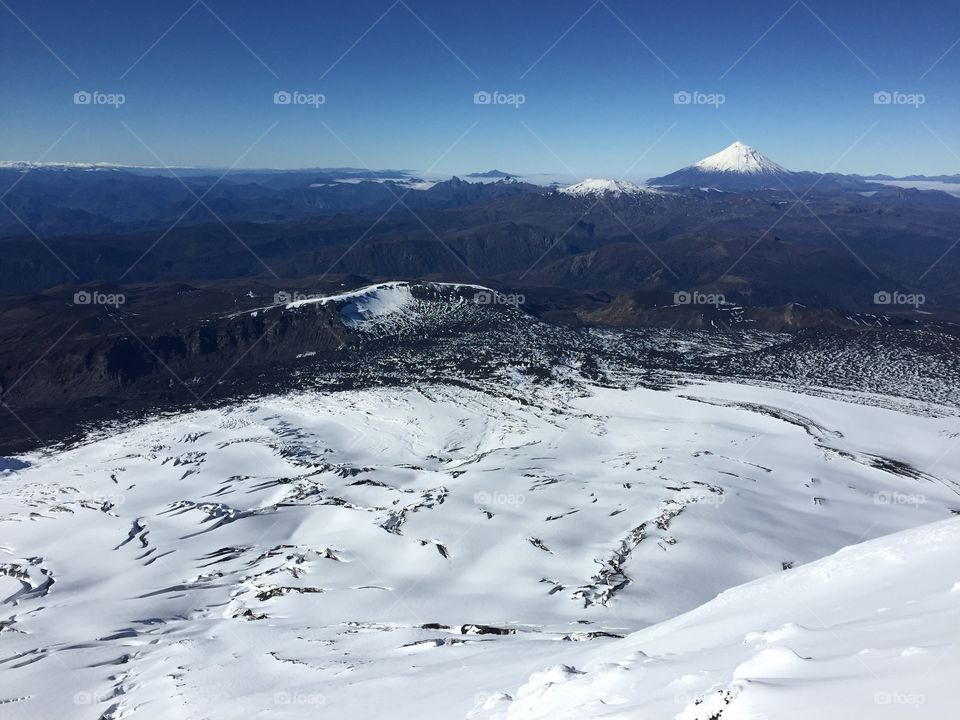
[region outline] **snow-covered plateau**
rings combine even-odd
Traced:
[[[0,481],[1,700],[4,718],[208,718],[312,716],[418,718],[649,717],[653,718],[952,717],[960,600],[960,519],[948,519],[960,506],[957,416],[928,416],[738,383],[704,381],[669,390],[533,385],[518,371],[500,394],[452,385],[291,394],[145,422],[68,447],[6,459]]]

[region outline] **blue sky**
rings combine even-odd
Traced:
[[[359,0],[351,3],[232,0],[105,1],[3,0],[0,4],[0,159],[114,162],[132,164],[165,164],[256,167],[355,166],[406,168],[446,175],[496,167],[510,172],[645,177],[677,169],[740,139],[791,169],[894,174],[960,172],[960,43],[960,2],[849,1],[629,2],[622,0],[485,1]],[[276,105],[273,93],[283,90],[324,95],[323,105]],[[123,105],[75,105],[74,92],[123,93]],[[474,104],[477,91],[523,94],[523,105]],[[922,96],[923,104],[874,104],[874,93],[883,90]],[[674,94],[683,91],[724,96],[722,104],[674,104]]]

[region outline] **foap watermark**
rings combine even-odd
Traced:
[[[891,91],[883,90],[873,93],[873,104],[878,105],[911,106],[917,109],[926,102],[925,94],[919,93],[909,93],[896,90]]]
[[[115,697],[113,691],[107,693],[91,691],[81,691],[74,694],[73,699],[73,704],[78,705],[93,705],[107,702]]]
[[[925,704],[926,700],[925,695],[918,693],[908,693],[900,691],[881,691],[874,694],[874,705],[891,705],[911,707],[916,709]]]
[[[75,105],[96,106],[109,106],[117,108],[126,103],[126,96],[122,93],[108,93],[96,90],[92,91],[81,90],[73,93],[73,102]]]
[[[496,707],[498,703],[509,703],[511,699],[510,695],[500,692],[493,693],[478,693],[474,695],[474,704],[475,708],[492,709]]]
[[[897,505],[914,507],[918,507],[926,502],[925,496],[921,494],[909,494],[896,491],[882,491],[875,494],[874,499],[875,504],[882,505]]]
[[[126,302],[125,294],[119,293],[105,293],[98,291],[84,291],[74,292],[73,301],[74,305],[94,305],[118,307]]]
[[[726,497],[724,493],[716,492],[713,492],[701,497],[696,501],[698,505],[703,505],[711,507],[719,507],[725,504],[726,500]]]
[[[319,693],[278,692],[273,694],[273,705],[298,705],[308,707],[319,707],[327,704],[327,698]]]
[[[704,694],[690,691],[686,692],[682,691],[674,694],[673,700],[676,705],[682,707],[686,707],[692,704],[701,704],[705,698]]]
[[[925,304],[926,299],[924,294],[918,293],[905,293],[897,291],[877,291],[872,298],[875,305],[894,306],[911,306],[915,308]]]
[[[726,102],[726,98],[724,94],[720,93],[708,93],[694,90],[694,91],[681,90],[673,93],[673,103],[676,105],[704,105],[718,108]]]
[[[674,294],[674,305],[707,305],[717,307],[726,303],[725,296],[719,293],[705,293],[698,291],[679,291]]]
[[[107,494],[105,495],[98,495],[85,499],[85,502],[97,506],[106,506],[115,507],[124,504],[126,500],[125,494]]]
[[[525,295],[518,293],[514,293],[506,294],[491,290],[481,290],[476,292],[473,298],[474,303],[482,305],[507,305],[517,307],[525,303]]]
[[[525,503],[525,495],[512,493],[494,492],[481,491],[474,494],[474,500],[475,504],[483,506],[500,506],[519,507]]]
[[[274,694],[274,704],[280,706],[296,706],[319,707],[326,704],[326,699],[324,695],[318,693],[282,692],[278,692]]]
[[[274,294],[274,304],[289,304],[295,302],[310,301],[323,299],[325,296],[318,294],[312,294],[297,292],[279,291]]]
[[[526,96],[522,93],[505,93],[497,90],[491,91],[480,90],[474,93],[473,98],[474,105],[502,105],[511,106],[517,109],[526,102]]]
[[[320,93],[307,93],[296,90],[291,91],[281,90],[273,93],[273,102],[275,105],[294,106],[307,106],[317,108],[326,103],[326,98],[324,94]]]

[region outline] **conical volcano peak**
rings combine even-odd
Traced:
[[[755,149],[738,140],[719,152],[703,159],[696,163],[692,167],[708,172],[738,173],[755,175],[760,174],[783,174],[791,172],[771,160]]]
[[[662,177],[650,179],[647,184],[656,187],[693,187],[740,191],[762,189],[780,189],[807,182],[810,174],[793,172],[773,161],[749,145],[737,140],[722,150],[693,164]]]

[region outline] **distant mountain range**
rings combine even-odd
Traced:
[[[473,172],[466,175],[464,177],[475,178],[505,179],[517,176],[514,174],[508,173],[494,169],[489,171],[479,172]]]
[[[960,199],[947,193],[894,186],[856,176],[793,172],[740,142],[716,154],[646,185],[610,178],[591,178],[563,187],[541,186],[489,169],[489,179],[454,178],[436,183],[402,170],[380,171],[347,168],[283,171],[200,172],[175,176],[116,168],[93,168],[14,165],[0,168],[0,296],[33,293],[61,284],[170,282],[240,278],[272,273],[289,278],[336,273],[391,280],[435,277],[494,285],[610,294],[655,293],[659,303],[674,292],[698,290],[723,294],[728,300],[759,308],[801,303],[809,307],[861,311],[873,308],[875,293],[923,294],[927,307],[960,308],[960,252],[951,252],[960,222]],[[647,314],[648,295],[627,297],[603,312],[620,324]],[[792,192],[805,197],[797,208]]]
[[[933,175],[913,174],[904,176],[822,173],[807,171],[790,171],[748,145],[737,140],[726,148],[691,165],[663,176],[648,179],[647,185],[681,187],[712,187],[729,190],[782,189],[784,184],[790,187],[806,185],[820,177],[845,178],[849,181],[903,181],[960,183],[960,173]],[[93,163],[71,162],[37,162],[0,160],[0,174],[9,171],[21,173],[37,171],[66,173],[87,172],[119,172],[140,175],[155,175],[184,177],[225,177],[236,181],[253,182],[270,182],[266,178],[314,176],[322,183],[376,181],[428,185],[432,183],[417,176],[416,171],[401,169],[374,169],[349,167],[257,168],[228,169],[210,166],[163,166],[129,165],[101,162]],[[536,176],[492,169],[465,173],[461,177],[473,180],[521,179],[537,185]],[[577,184],[602,182],[623,184],[624,180],[588,179]]]
[[[50,161],[31,162],[27,161],[0,160],[0,171],[12,170],[21,172],[32,171],[63,172],[92,171],[115,171],[149,175],[182,176],[215,176],[227,175],[234,177],[254,174],[264,176],[283,174],[313,174],[342,179],[413,178],[415,173],[408,170],[386,169],[374,170],[366,168],[342,167],[266,168],[230,168],[211,166],[166,166],[130,165],[102,162],[93,163]]]
[[[861,177],[866,180],[889,181],[893,180],[898,181],[924,181],[931,182],[960,183],[960,173],[951,175],[911,175],[899,177],[882,174],[867,176],[856,175],[856,177]]]

